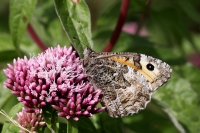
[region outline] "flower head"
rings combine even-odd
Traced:
[[[12,93],[18,96],[18,100],[24,104],[27,108],[26,109],[27,112],[33,112],[38,111],[48,103],[50,103],[54,109],[59,111],[58,115],[68,118],[66,119],[74,118],[74,120],[78,120],[78,116],[92,116],[92,114],[97,113],[105,109],[104,107],[100,108],[96,107],[100,100],[101,90],[94,90],[93,86],[89,82],[86,75],[83,71],[82,63],[76,52],[72,50],[71,46],[68,50],[66,47],[62,48],[59,45],[55,48],[50,48],[36,57],[29,58],[25,57],[23,59],[19,58],[15,60],[13,66],[8,63],[8,68],[4,70],[4,72],[8,78],[4,85],[12,90]]]
[[[28,113],[23,110],[22,111],[22,112],[17,113],[18,121],[20,125],[29,131],[34,132],[32,133],[36,133],[37,129],[46,125],[44,121],[44,117],[41,115],[41,111],[37,113],[36,112],[32,113]],[[20,130],[20,133],[26,133],[26,131],[22,130]]]

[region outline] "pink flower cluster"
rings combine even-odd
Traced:
[[[44,122],[44,118],[41,114],[41,112],[28,113],[22,110],[22,112],[17,113],[18,121],[20,125],[33,133],[38,133],[35,131],[41,127],[43,127],[47,124]],[[21,133],[27,133],[26,131],[22,130],[18,131]]]
[[[23,59],[19,58],[15,60],[13,66],[8,63],[8,68],[4,70],[4,72],[8,79],[4,84],[6,87],[11,89],[13,94],[17,96],[19,101],[23,103],[27,107],[25,112],[34,112],[39,110],[44,107],[47,103],[52,105],[54,109],[58,110],[58,115],[68,119],[73,118],[77,121],[79,116],[87,116],[89,117],[96,113],[103,111],[106,108],[102,107],[100,108],[96,106],[100,101],[101,90],[94,90],[93,86],[89,82],[86,75],[83,71],[82,63],[76,52],[74,52],[71,46],[68,50],[66,47],[62,48],[59,45],[55,48],[49,48],[44,52],[35,57],[28,59],[25,56]]]

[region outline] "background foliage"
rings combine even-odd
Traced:
[[[200,58],[199,54],[200,46],[200,4],[199,0],[149,0],[150,4],[145,0],[131,0],[126,21],[125,27],[112,51],[125,52],[136,52],[146,54],[161,59],[169,64],[174,69],[170,81],[155,92],[152,100],[145,110],[140,111],[139,113],[129,117],[115,119],[108,116],[105,112],[96,115],[90,119],[82,117],[78,123],[78,132],[121,133],[135,133],[133,132],[144,133],[148,132],[157,133],[190,133],[196,133],[200,132],[200,108],[199,104],[200,98],[200,69]],[[7,63],[12,63],[14,58],[21,57],[25,55],[36,54],[42,52],[26,31],[26,27],[29,22],[32,25],[37,34],[47,47],[55,47],[58,43],[62,46],[66,45],[69,46],[71,41],[81,56],[82,49],[87,45],[93,46],[93,49],[98,52],[103,50],[112,34],[118,18],[121,2],[118,0],[112,0],[108,1],[104,0],[87,0],[90,12],[88,10],[83,1],[75,7],[69,4],[72,1],[66,0],[55,0],[55,6],[53,1],[31,0],[27,1],[21,0],[0,0],[0,7],[0,76],[0,109],[9,112],[14,105],[18,103],[15,96],[11,95],[10,90],[4,88],[3,83],[6,79],[3,71]],[[5,121],[5,117],[0,114],[0,132]],[[61,22],[67,31],[68,37],[62,27]],[[55,11],[61,14],[60,21]],[[69,21],[61,18],[69,16]],[[64,5],[62,2],[66,2]]]

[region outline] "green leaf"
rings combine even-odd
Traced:
[[[178,4],[187,15],[189,17],[193,20],[199,23],[200,23],[199,13],[197,9],[196,9],[194,5],[192,5],[192,2],[187,0],[185,0],[177,1],[179,0],[175,1],[179,3]]]
[[[13,61],[13,59],[18,57],[18,53],[14,50],[8,50],[6,51],[0,51],[0,62],[9,62]]]
[[[177,118],[178,120],[179,121],[187,127],[190,132],[195,133],[200,131],[200,126],[199,128],[200,122],[200,118],[199,111],[200,109],[196,92],[191,88],[191,84],[189,83],[187,79],[184,79],[179,76],[174,72],[173,71],[170,81],[167,83],[153,94],[153,97],[159,100],[164,105],[166,113],[168,113],[171,118]],[[177,124],[177,120],[174,124],[176,125]]]
[[[97,127],[99,132],[102,133],[123,133],[122,121],[121,118],[113,118],[109,116],[109,115],[104,112],[103,112],[99,114],[97,114],[90,119],[92,119],[96,118],[95,123],[97,123],[98,127]]]
[[[91,30],[90,13],[88,8],[84,0],[81,0],[76,3],[71,0],[54,0],[55,8],[57,12],[57,14],[66,33],[67,34],[70,41],[81,57],[83,56],[83,50],[86,46],[91,47],[93,47],[93,43],[91,39],[92,37]]]
[[[78,125],[77,121],[72,120],[74,119],[71,119],[67,120],[67,133],[78,133]]]
[[[47,30],[48,30],[49,35],[51,39],[50,42],[51,40],[52,46],[53,44],[57,46],[57,44],[61,44],[59,45],[64,46],[68,45],[69,48],[70,43],[67,37],[66,36],[65,31],[64,33],[61,24],[60,26],[60,22],[57,18],[56,20],[52,20],[49,24],[49,26]]]
[[[10,3],[10,12],[9,21],[11,36],[12,34],[13,43],[15,47],[18,54],[20,55],[20,53],[19,46],[24,33],[25,33],[27,25],[28,24],[35,7],[37,0],[11,0]]]
[[[12,123],[12,122],[7,119],[3,126],[3,129],[1,133],[12,133],[10,132],[14,133],[18,133],[19,129],[19,127],[18,127]],[[11,110],[8,115],[9,117],[13,118],[17,115],[15,114],[19,112],[22,110],[23,104],[22,103],[18,103],[18,104],[14,106]]]
[[[12,41],[11,36],[7,34],[3,34],[3,36],[1,33],[0,38],[0,49],[1,47],[0,51],[8,50],[12,50],[10,49],[14,50],[15,46],[14,48]]]
[[[4,88],[0,88],[0,109],[2,109],[6,112],[8,112],[12,107],[18,103],[17,99],[16,98],[13,94],[11,94],[10,90]],[[5,121],[5,117],[1,115],[0,116],[0,123],[4,123]]]
[[[65,123],[59,123],[59,133],[67,133],[67,124]]]
[[[187,79],[189,81],[192,88],[198,95],[199,102],[200,100],[200,93],[199,84],[199,80],[200,70],[189,63],[187,63],[177,68],[175,66],[175,69],[181,78],[182,77],[183,79]]]
[[[48,128],[53,132],[58,133],[58,124],[59,126],[58,122],[58,118],[56,110],[53,109],[50,105],[46,105],[42,110],[42,111],[44,118],[44,119],[46,123]]]
[[[148,130],[148,133],[177,133],[178,131],[171,121],[168,116],[155,101],[153,98],[149,104],[148,104],[146,109],[139,111],[140,112],[131,116],[125,117],[122,118],[123,124],[122,123],[124,131],[124,132],[129,131],[140,133],[146,133]],[[144,127],[145,124],[145,129]]]
[[[171,47],[177,48],[177,50],[176,52],[181,54],[185,56],[185,52],[182,47],[183,43],[183,42],[185,39],[190,42],[190,44],[193,49],[193,50],[197,50],[196,46],[193,41],[192,37],[188,29],[186,21],[185,21],[187,18],[184,14],[175,8],[167,7],[169,8],[163,8],[163,9],[158,11],[155,9],[151,11],[152,17],[151,16],[147,22],[148,32],[149,32],[151,36],[151,40],[157,43]]]
[[[77,120],[78,124],[78,129],[79,133],[86,133],[84,132],[91,133],[96,133],[97,131],[94,125],[91,120],[87,117],[80,117],[78,121]]]
[[[107,1],[106,4],[105,3],[101,3],[104,4],[106,5],[104,7],[110,10],[107,10],[103,11],[104,9],[101,10],[102,14],[103,15],[99,16],[98,21],[97,19],[97,24],[100,28],[99,27],[98,31],[102,29],[103,27],[103,29],[107,29],[108,31],[108,29],[113,31],[114,27],[115,29],[116,24],[120,11],[119,11],[120,9],[121,1]],[[110,38],[110,36],[107,37]]]

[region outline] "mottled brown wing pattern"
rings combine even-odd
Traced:
[[[157,59],[152,58],[152,57],[141,54],[133,53],[96,53],[87,47],[84,51],[84,59],[83,64],[85,73],[88,75],[90,81],[96,89],[101,89],[103,94],[102,102],[103,106],[105,106],[108,113],[111,117],[119,117],[131,115],[138,112],[140,109],[144,109],[149,101],[151,100],[151,96],[153,92],[170,78],[171,70],[170,66],[165,63]]]

